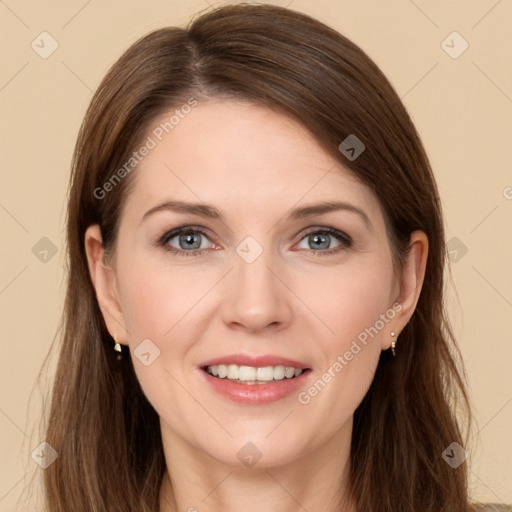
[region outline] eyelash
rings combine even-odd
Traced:
[[[351,247],[353,242],[349,236],[342,232],[330,227],[319,227],[300,233],[301,237],[299,241],[312,234],[327,234],[336,238],[341,244],[341,245],[333,249],[314,251],[316,250],[308,250],[316,256],[330,255]],[[192,226],[185,226],[173,230],[165,234],[159,239],[158,244],[166,250],[176,255],[188,257],[202,254],[207,249],[198,249],[190,251],[181,250],[168,246],[168,242],[173,238],[183,233],[198,233],[208,238],[208,234],[200,228]]]

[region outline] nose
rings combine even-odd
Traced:
[[[234,268],[226,277],[224,285],[224,298],[221,309],[223,320],[229,327],[254,333],[271,329],[280,330],[289,324],[292,317],[292,303],[293,293],[287,285],[285,277],[274,259],[267,255],[265,250],[254,262],[249,263],[235,253],[234,258]]]

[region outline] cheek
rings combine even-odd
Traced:
[[[308,306],[317,313],[322,322],[318,322],[319,328],[317,339],[317,346],[322,360],[314,384],[299,397],[299,402],[316,415],[328,417],[324,427],[330,432],[335,432],[339,425],[352,415],[366,393],[373,379],[382,349],[382,336],[387,322],[395,315],[389,302],[392,280],[392,267],[383,261],[373,263],[369,262],[359,269],[344,269],[327,277],[315,279],[315,283],[322,292],[308,295]]]
[[[180,322],[189,320],[188,315],[193,313],[194,308],[201,298],[206,295],[215,282],[214,276],[210,279],[195,272],[182,268],[154,264],[152,260],[135,264],[126,267],[124,272],[120,271],[120,280],[123,284],[121,291],[123,315],[130,335],[135,341],[139,338],[154,337],[163,341]]]
[[[368,262],[357,267],[343,267],[336,271],[318,273],[312,278],[304,279],[303,284],[297,283],[298,295],[305,298],[304,302],[311,310],[316,313],[326,328],[326,336],[322,338],[328,341],[328,346],[335,346],[340,349],[367,329],[373,326],[391,305],[389,302],[391,293],[392,281],[392,267],[383,259],[383,261]]]
[[[189,327],[194,313],[193,307],[201,296],[201,290],[207,286],[198,279],[191,287],[190,274],[168,266],[164,267],[150,261],[140,262],[134,257],[129,261],[119,265],[119,278],[123,285],[120,289],[123,314],[130,337],[130,350],[136,375],[146,397],[158,414],[167,418],[173,418],[177,425],[187,425],[187,415],[193,407],[193,403],[178,383],[184,380],[181,368],[194,337],[183,333],[183,328]],[[149,355],[146,365],[142,355],[146,351]],[[152,344],[147,343],[147,339],[151,340]]]

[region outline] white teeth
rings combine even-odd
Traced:
[[[237,377],[239,380],[250,381],[256,380],[257,374],[257,369],[253,367],[245,366],[240,366],[238,372],[238,377]]]
[[[245,383],[268,382],[275,380],[279,380],[288,379],[299,376],[303,370],[298,368],[286,367],[282,365],[261,367],[238,366],[234,364],[226,365],[221,364],[219,365],[212,365],[207,367],[207,372],[220,378],[226,378],[237,381],[242,381]]]
[[[230,379],[238,379],[238,366],[232,364],[227,367],[227,378]]]
[[[284,379],[285,375],[285,367],[280,365],[279,366],[275,366],[273,370],[273,378],[277,380],[281,380]]]
[[[274,374],[272,365],[267,367],[265,367],[257,368],[257,379],[255,380],[265,381],[269,381],[273,380],[273,374]]]
[[[295,371],[293,367],[285,367],[285,376],[286,378],[290,378],[294,377],[294,373]]]

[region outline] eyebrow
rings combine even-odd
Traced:
[[[349,203],[341,201],[327,201],[299,207],[293,209],[287,214],[287,218],[297,220],[336,211],[346,211],[359,215],[369,229],[372,230],[372,224],[367,214],[361,209]],[[218,209],[211,205],[203,203],[193,203],[171,200],[160,204],[147,211],[143,216],[141,222],[157,212],[166,211],[171,211],[179,213],[195,215],[224,222],[223,216]]]

